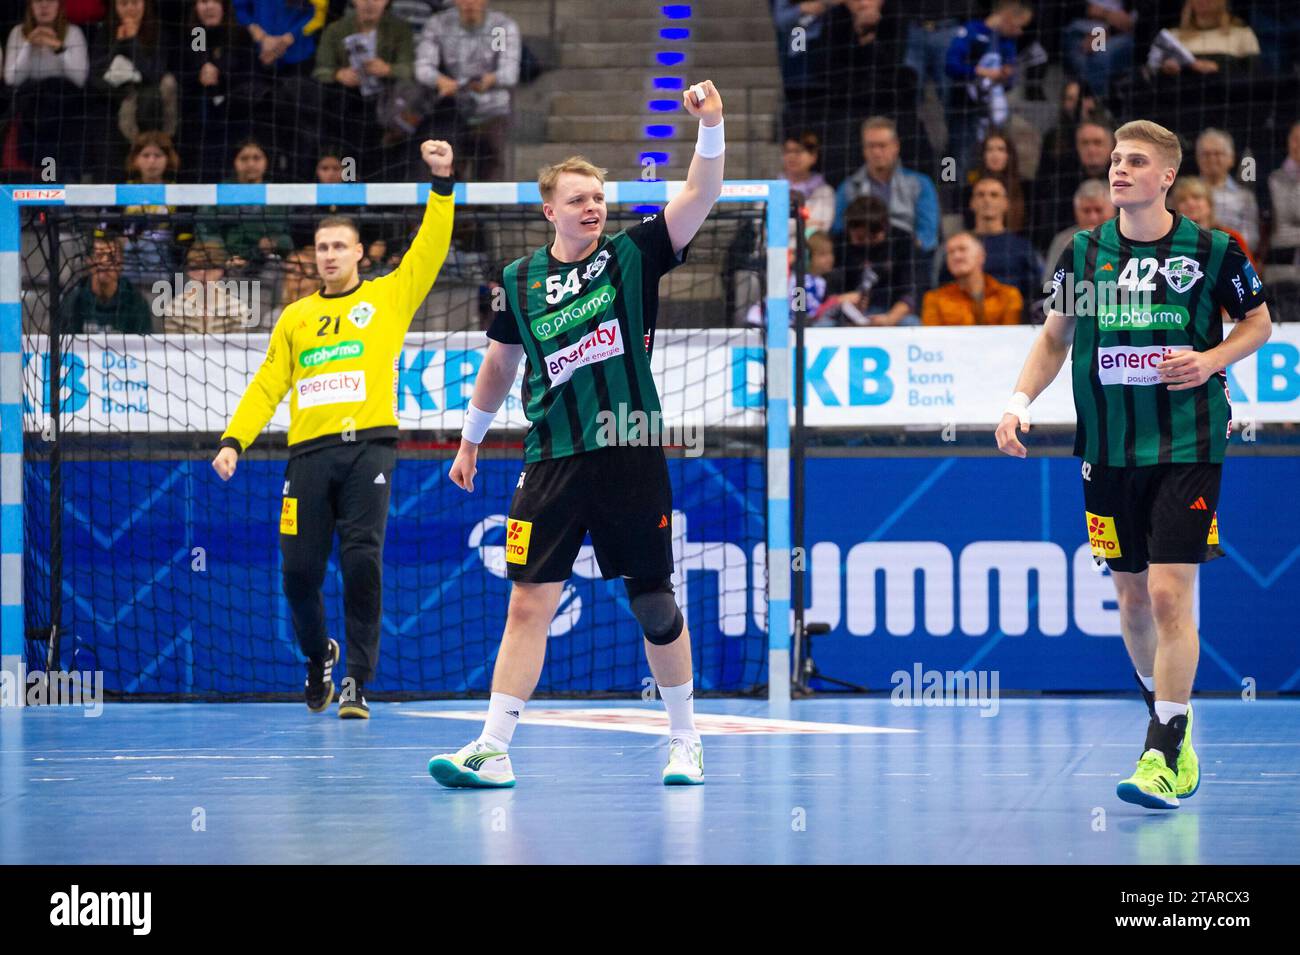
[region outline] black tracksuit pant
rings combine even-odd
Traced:
[[[344,594],[347,675],[361,685],[373,681],[378,661],[382,599],[382,550],[396,454],[395,440],[371,440],[331,445],[291,457],[286,468],[280,539],[283,562],[283,590],[290,606],[294,629],[302,652],[310,658],[323,658],[329,648],[321,588],[337,529]]]

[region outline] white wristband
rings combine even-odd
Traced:
[[[474,406],[471,401],[468,405],[465,415],[462,431],[462,438],[474,444],[481,444],[495,417],[495,412],[484,411]]]
[[[720,118],[718,123],[714,126],[706,126],[702,121],[699,125],[695,150],[702,158],[710,159],[720,157],[725,151],[724,120]]]
[[[1022,426],[1027,426],[1031,424],[1029,409],[1030,399],[1024,392],[1015,392],[1004,410],[1004,414],[1010,414],[1017,417]]]

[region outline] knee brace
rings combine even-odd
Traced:
[[[652,644],[660,646],[671,644],[680,636],[684,628],[684,620],[675,600],[670,579],[624,579],[633,614],[642,628],[646,639]]]

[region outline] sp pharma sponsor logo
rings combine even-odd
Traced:
[[[315,375],[301,379],[296,385],[298,408],[303,408],[338,403],[363,402],[366,397],[366,385],[365,372],[360,370]]]
[[[1104,385],[1150,386],[1161,384],[1155,366],[1178,351],[1189,350],[1191,346],[1174,345],[1170,346],[1111,346],[1098,348],[1098,365],[1100,382]]]
[[[1104,331],[1146,331],[1164,330],[1181,331],[1187,329],[1190,323],[1190,314],[1185,307],[1178,305],[1161,304],[1144,307],[1140,306],[1119,305],[1112,307],[1103,307],[1098,316],[1099,328]]]
[[[545,314],[533,320],[530,327],[535,338],[539,340],[549,340],[575,327],[602,316],[612,306],[616,296],[616,291],[611,285],[606,284],[559,309]]]
[[[601,362],[625,353],[618,321],[612,319],[605,322],[571,346],[552,353],[545,358],[547,374],[551,388],[568,381],[577,368]]]
[[[360,357],[364,351],[363,342],[352,340],[335,344],[308,349],[302,352],[299,358],[300,365],[305,368],[317,367],[330,362]]]

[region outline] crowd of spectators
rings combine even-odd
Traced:
[[[204,182],[219,180],[243,142],[256,138],[274,159],[269,175],[284,182],[309,179],[319,155],[328,148],[355,159],[355,181],[404,181],[419,172],[418,143],[429,136],[455,144],[460,174],[487,181],[504,177],[512,90],[520,81],[523,49],[517,24],[483,0],[397,0],[395,11],[388,0],[22,0],[20,20],[10,24],[2,52],[0,172],[8,181],[120,182],[122,160],[142,133],[168,136],[179,159],[170,171],[177,181]]]
[[[770,0],[784,87],[782,118],[784,176],[805,204],[806,270],[818,294],[808,320],[817,324],[1003,324],[1041,321],[1046,273],[1077,229],[1093,229],[1116,213],[1109,200],[1108,174],[1116,127],[1133,118],[1150,118],[1174,130],[1184,142],[1184,163],[1168,206],[1203,226],[1228,231],[1259,266],[1269,287],[1297,298],[1300,280],[1300,110],[1293,95],[1300,81],[1300,10],[1285,0]],[[832,195],[833,220],[825,224]]]

